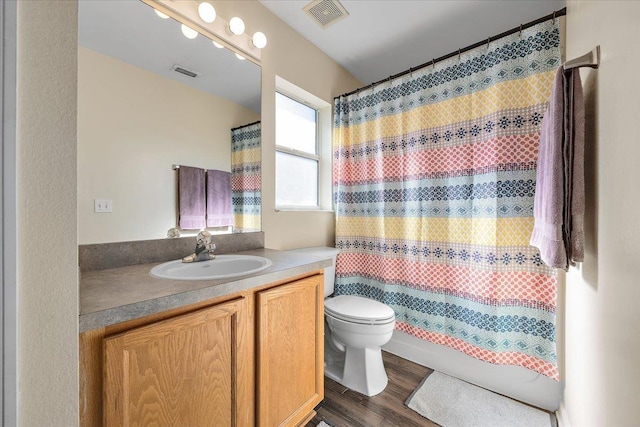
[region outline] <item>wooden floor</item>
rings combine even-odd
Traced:
[[[381,394],[372,397],[368,397],[355,392],[325,377],[325,398],[316,409],[317,413],[314,419],[305,427],[314,427],[323,420],[334,427],[390,427],[394,426],[409,427],[431,427],[437,425],[424,418],[404,405],[405,401],[431,369],[418,365],[387,352],[383,352],[383,358],[387,374],[389,378],[389,384]]]
[[[392,354],[383,351],[383,358],[389,382],[385,390],[379,395],[372,397],[368,397],[353,391],[325,377],[325,399],[315,408],[317,415],[304,427],[316,427],[322,420],[334,427],[438,427],[438,425],[426,419],[403,404],[418,385],[432,370]],[[558,427],[556,415],[551,413],[551,427]]]

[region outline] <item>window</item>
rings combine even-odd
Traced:
[[[318,138],[318,110],[290,97],[277,92],[276,97],[276,208],[305,209],[319,209],[319,182],[320,160]]]
[[[333,208],[331,175],[332,161],[332,124],[331,120],[332,108],[331,104],[276,75],[276,145],[275,164],[276,210],[320,210],[329,211]]]

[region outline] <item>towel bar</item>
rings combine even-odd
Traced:
[[[598,45],[588,53],[572,60],[565,62],[564,67],[565,70],[574,68],[587,67],[596,69],[599,67],[600,57],[600,46]]]

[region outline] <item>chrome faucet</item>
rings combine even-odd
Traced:
[[[214,253],[216,246],[213,242],[212,237],[210,233],[206,231],[202,231],[198,233],[197,238],[195,253],[192,254],[181,259],[183,263],[189,263],[210,260],[215,259]]]

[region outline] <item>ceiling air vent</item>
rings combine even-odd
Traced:
[[[189,70],[182,66],[177,64],[176,64],[172,66],[171,70],[185,75],[192,78],[198,77],[199,73],[195,71]]]
[[[338,0],[314,0],[303,8],[304,12],[311,17],[314,22],[324,29],[350,15]]]

